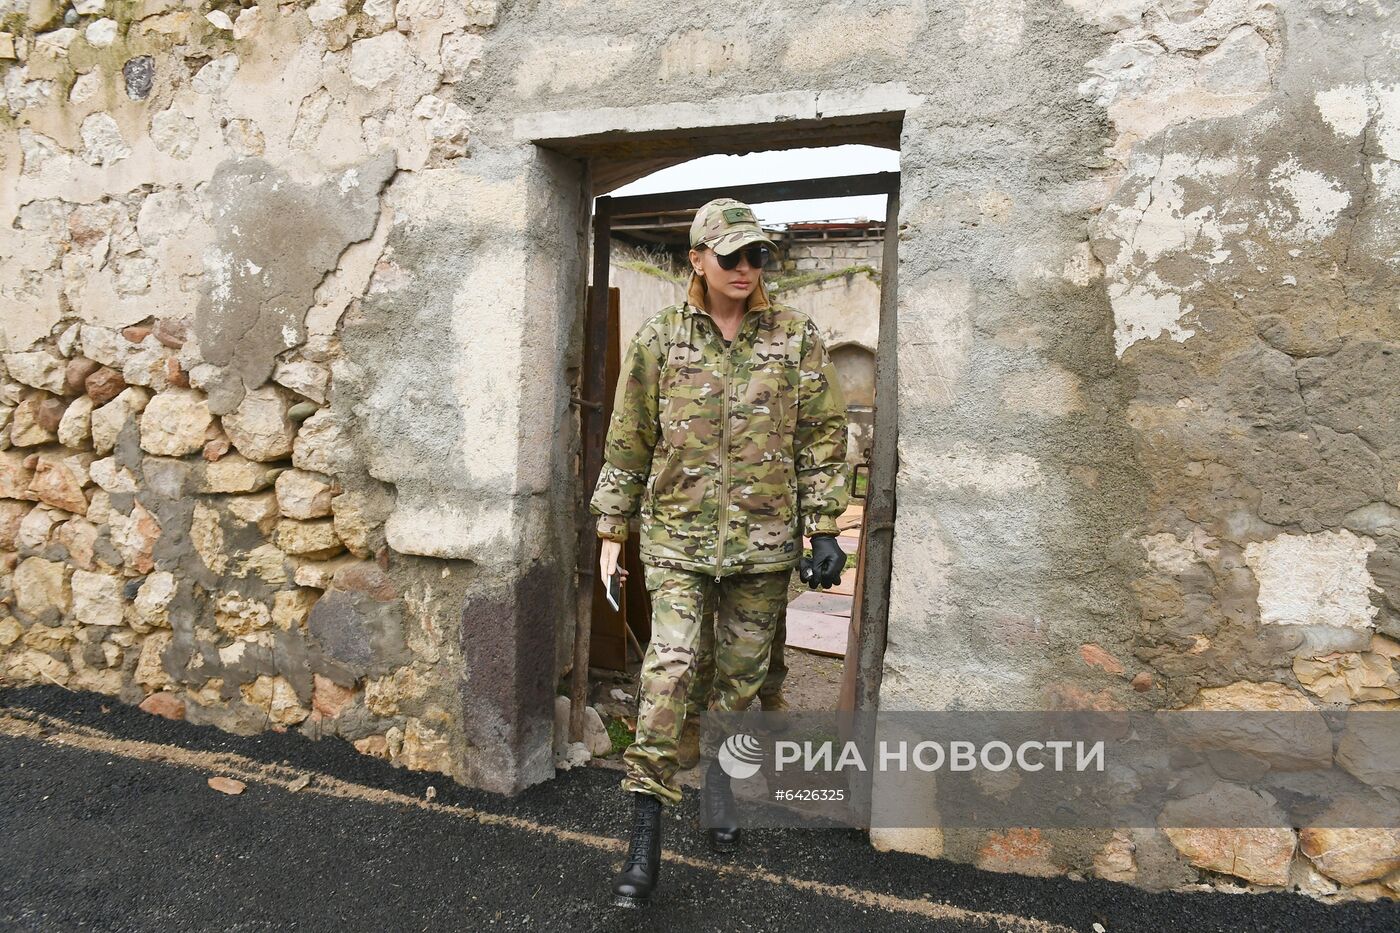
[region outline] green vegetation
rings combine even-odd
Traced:
[[[608,755],[618,754],[627,748],[634,741],[635,732],[626,725],[621,719],[609,717],[604,723],[612,743],[612,749]]]
[[[856,265],[834,270],[815,270],[789,275],[781,275],[770,278],[767,284],[768,290],[772,295],[841,277],[851,277],[859,274],[868,276],[878,285],[880,281],[880,271],[866,265]]]
[[[621,260],[615,264],[620,268],[624,268],[677,284],[685,284],[688,280],[687,278],[642,259]]]

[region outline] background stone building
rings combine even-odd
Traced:
[[[1394,707],[1400,616],[1400,308],[1400,29],[1386,0],[775,1],[714,17],[712,4],[642,0],[390,0],[189,4],[160,0],[0,0],[4,130],[0,144],[0,290],[4,375],[0,391],[0,668],[7,683],[61,683],[236,731],[288,727],[501,791],[551,777],[551,698],[572,627],[576,433],[569,400],[580,353],[589,196],[701,154],[863,141],[900,151],[898,507],[882,708]],[[1266,834],[882,832],[874,842],[1009,870],[1089,873],[1156,887],[1220,879],[1341,896],[1393,896],[1400,887],[1400,834],[1304,828]]]

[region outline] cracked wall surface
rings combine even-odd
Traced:
[[[4,676],[11,682],[51,682],[112,693],[159,713],[240,731],[295,728],[311,736],[338,735],[370,754],[482,784],[509,787],[514,773],[475,765],[463,718],[461,611],[479,578],[472,560],[422,558],[389,548],[384,529],[396,503],[395,470],[371,468],[376,448],[355,411],[358,369],[342,342],[342,317],[367,297],[394,290],[390,236],[396,181],[466,156],[466,112],[441,96],[471,72],[494,7],[413,8],[408,4],[271,4],[89,3],[74,9],[53,2],[3,4],[5,194],[0,194],[0,307],[4,355],[4,546],[7,552]]]
[[[482,786],[512,791],[551,776],[552,695],[573,610],[574,426],[568,373],[577,367],[586,254],[585,148],[616,158],[669,157],[743,137],[781,148],[813,121],[900,120],[898,509],[882,702],[884,708],[1392,708],[1400,703],[1400,313],[1395,300],[1400,241],[1400,23],[1383,0],[1066,0],[1062,3],[778,0],[715,23],[712,6],[644,0],[387,0],[197,4],[0,0],[0,363],[0,676],[110,693],[159,713],[234,729],[291,728]],[[1397,839],[1304,827],[1250,840],[1251,859],[1226,858],[1242,839],[1167,831],[875,832],[875,844],[1036,874],[1079,872],[1156,888],[1218,883],[1331,897],[1395,897]]]

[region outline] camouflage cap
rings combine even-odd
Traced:
[[[694,247],[704,244],[719,254],[726,255],[749,243],[758,242],[764,243],[776,250],[776,245],[763,231],[750,206],[732,198],[717,198],[708,202],[698,210],[690,228],[690,245]]]

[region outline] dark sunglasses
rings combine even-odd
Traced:
[[[746,257],[750,266],[756,269],[762,269],[767,263],[772,252],[766,245],[753,244],[726,254],[716,254],[716,259],[720,267],[727,271],[737,268],[741,256]]]

